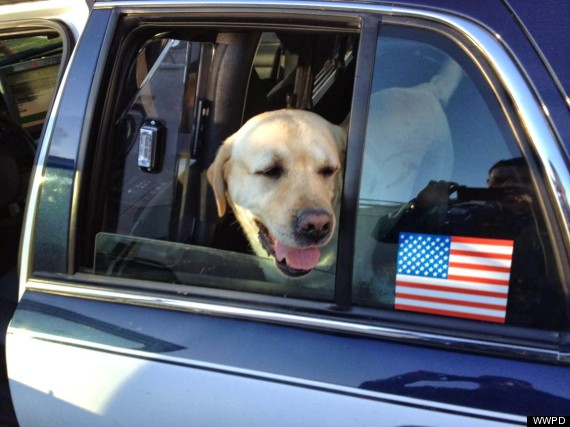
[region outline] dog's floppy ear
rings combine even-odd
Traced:
[[[213,163],[210,166],[207,171],[207,178],[213,190],[216,201],[219,216],[221,217],[225,214],[227,206],[226,193],[226,183],[224,175],[224,170],[231,157],[232,146],[231,142],[228,138],[219,149]]]
[[[337,146],[339,157],[341,164],[344,168],[347,141],[348,131],[348,123],[349,115],[340,126],[332,125],[331,130]],[[340,200],[342,192],[341,189],[343,185],[343,173],[337,173],[335,178],[336,182],[335,184],[338,191],[336,191],[333,201],[333,205],[337,207],[340,206]]]
[[[348,115],[341,125],[332,125],[331,130],[335,139],[337,146],[341,162],[344,162],[344,158],[346,150],[346,146],[348,133]]]

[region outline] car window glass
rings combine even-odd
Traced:
[[[254,253],[229,206],[220,218],[206,175],[221,143],[251,117],[266,111],[305,107],[338,125],[347,115],[350,107],[354,67],[355,37],[329,33],[284,31],[248,31],[232,32],[200,31],[177,38],[158,32],[128,50],[138,52],[133,59],[125,54],[122,79],[108,139],[108,158],[102,183],[104,196],[100,226],[94,232],[94,271],[100,274],[172,283],[265,293],[275,295],[323,300],[330,300],[333,296],[336,243],[331,243],[329,252],[320,254],[320,262],[303,278],[280,273],[273,253]],[[279,248],[300,265],[308,265],[300,251]],[[330,173],[320,165],[314,170],[321,177]],[[341,92],[344,97],[342,102],[331,103]]]
[[[0,106],[0,111],[24,128],[34,138],[38,138],[40,133],[56,86],[63,50],[63,42],[61,37],[57,32],[52,33],[29,35],[0,39],[0,80],[2,96]]]
[[[521,152],[516,131],[512,128],[488,82],[469,57],[443,36],[430,32],[394,26],[384,26],[378,39],[362,170],[355,251],[354,300],[360,305],[491,322],[543,327],[559,327],[565,324],[560,281],[529,166]]]

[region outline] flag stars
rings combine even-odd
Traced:
[[[449,257],[450,244],[451,240],[447,237],[434,235],[400,233],[397,267],[399,273],[409,274],[427,277],[440,278],[446,277],[447,269],[447,261]]]

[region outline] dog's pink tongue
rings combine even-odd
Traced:
[[[289,247],[277,241],[276,241],[274,246],[276,259],[280,261],[286,258],[286,262],[289,267],[300,270],[312,270],[316,265],[320,256],[320,250],[315,247],[306,248],[302,249]]]

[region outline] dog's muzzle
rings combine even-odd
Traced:
[[[259,230],[258,237],[261,244],[268,254],[275,257],[277,267],[284,274],[290,277],[301,277],[309,273],[314,269],[318,262],[320,257],[320,251],[319,247],[328,242],[332,234],[334,226],[334,220],[332,215],[323,210],[315,210],[311,209],[300,212],[293,220],[293,225],[294,238],[298,245],[294,246],[289,246],[284,244],[271,235],[266,226],[259,221],[255,221]]]

